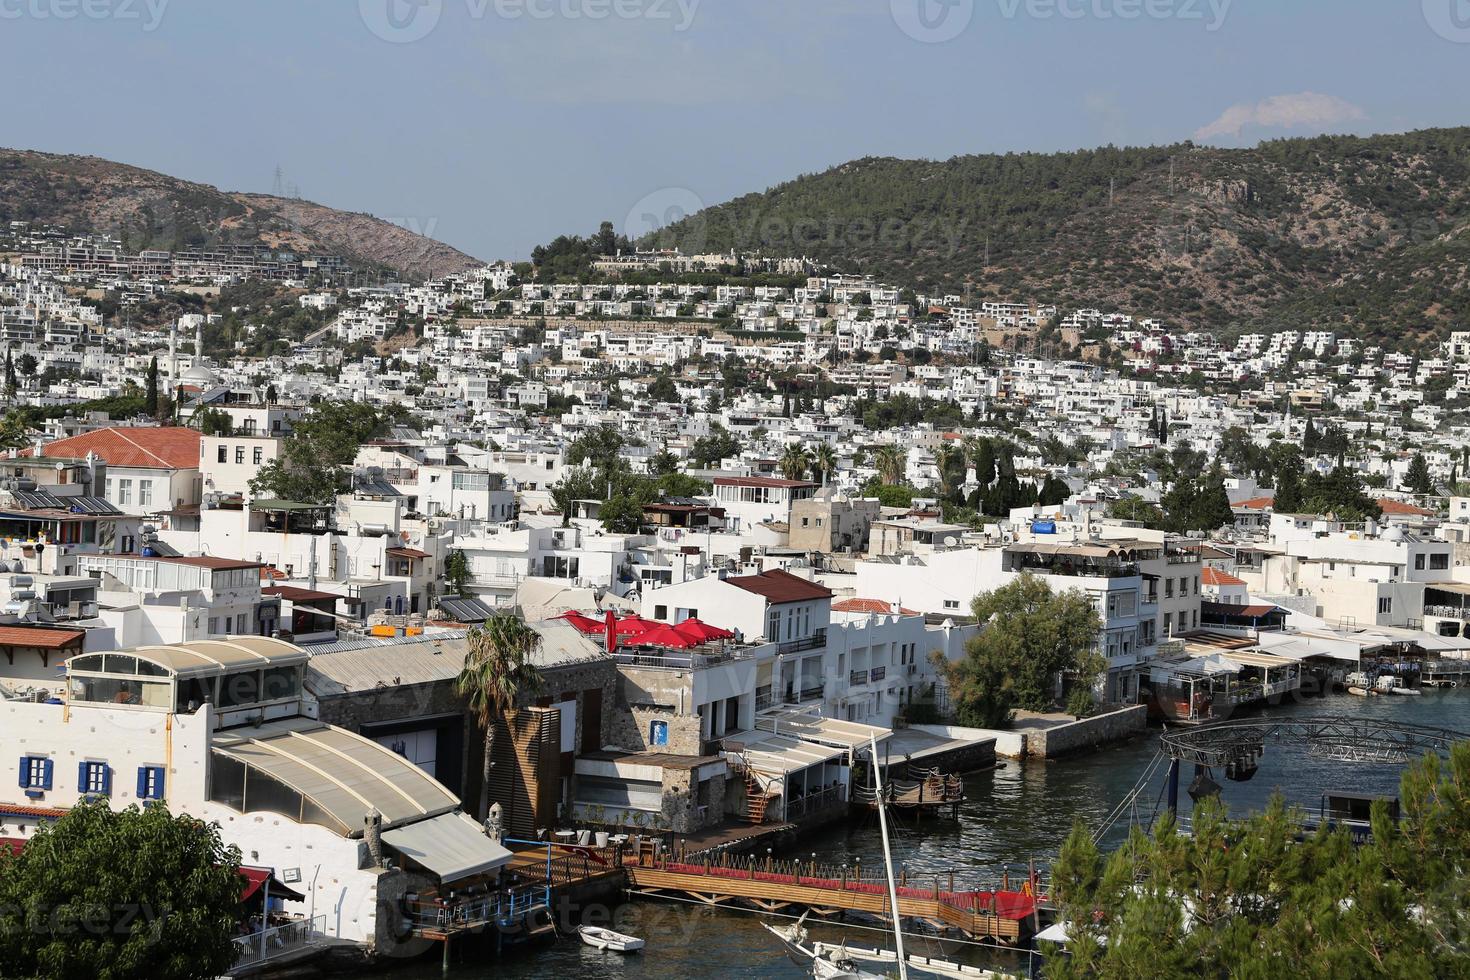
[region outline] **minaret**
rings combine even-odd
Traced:
[[[195,339],[194,344],[194,358],[192,366],[197,367],[203,367],[202,330],[203,323],[201,319],[196,325]]]
[[[178,339],[178,321],[174,320],[170,331],[169,346],[169,386],[171,391],[176,389],[178,380],[178,357],[177,353]]]

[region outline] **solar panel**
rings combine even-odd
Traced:
[[[123,513],[105,498],[97,496],[86,495],[68,498],[67,503],[69,509],[76,512],[99,516],[118,515]]]
[[[39,490],[31,491],[17,491],[10,491],[15,501],[27,509],[65,509],[65,506],[60,499],[48,492]]]

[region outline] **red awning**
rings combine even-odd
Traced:
[[[24,847],[26,842],[24,839],[16,838],[6,838],[0,837],[0,851],[7,851],[13,854],[18,855]]]
[[[261,891],[266,881],[270,880],[269,897],[298,902],[305,901],[305,897],[278,880],[269,869],[241,867],[238,872],[247,879],[246,888],[241,898],[242,902],[250,900],[256,893]]]

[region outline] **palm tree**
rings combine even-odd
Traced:
[[[963,459],[960,448],[946,444],[938,448],[934,453],[934,459],[938,474],[940,490],[943,497],[948,498],[954,486],[954,480],[957,468],[963,466]]]
[[[785,478],[789,480],[803,480],[811,461],[805,448],[798,444],[793,443],[786,446],[778,463],[778,468]]]
[[[902,483],[906,464],[906,455],[895,446],[886,445],[878,448],[874,455],[874,465],[877,470],[881,480],[887,485],[898,485]]]
[[[820,475],[821,481],[824,487],[837,467],[837,455],[830,444],[823,442],[817,444],[811,454],[813,471]]]
[[[513,615],[503,614],[492,617],[482,626],[471,629],[467,636],[468,648],[464,666],[456,682],[458,692],[467,696],[469,710],[485,730],[485,744],[479,817],[483,818],[489,808],[489,781],[493,766],[497,724],[515,707],[521,694],[538,692],[542,685],[541,672],[528,660],[541,644],[541,635]]]

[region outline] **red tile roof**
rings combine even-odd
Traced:
[[[875,599],[853,598],[834,603],[831,608],[833,612],[893,614],[892,604]],[[900,607],[900,615],[919,615],[916,611]]]
[[[23,647],[56,650],[79,644],[85,635],[85,630],[22,626],[0,626],[0,647]]]
[[[1201,581],[1203,585],[1224,586],[1242,586],[1246,584],[1244,580],[1232,575],[1218,570],[1210,566],[1205,566],[1201,572]]]
[[[1421,516],[1426,517],[1433,516],[1436,512],[1390,498],[1378,498],[1377,501],[1384,516]]]
[[[15,817],[32,817],[54,819],[58,819],[66,814],[67,810],[57,808],[0,803],[0,815]]]
[[[781,570],[771,570],[754,575],[726,579],[729,584],[764,597],[775,604],[830,598],[834,594],[823,586]]]
[[[102,429],[49,443],[42,448],[45,457],[82,459],[91,451],[111,466],[134,468],[177,469],[195,468],[199,467],[201,432],[185,427],[143,427],[131,428],[116,427]]]
[[[1263,496],[1240,501],[1232,505],[1234,507],[1255,510],[1273,509],[1274,498]]]

